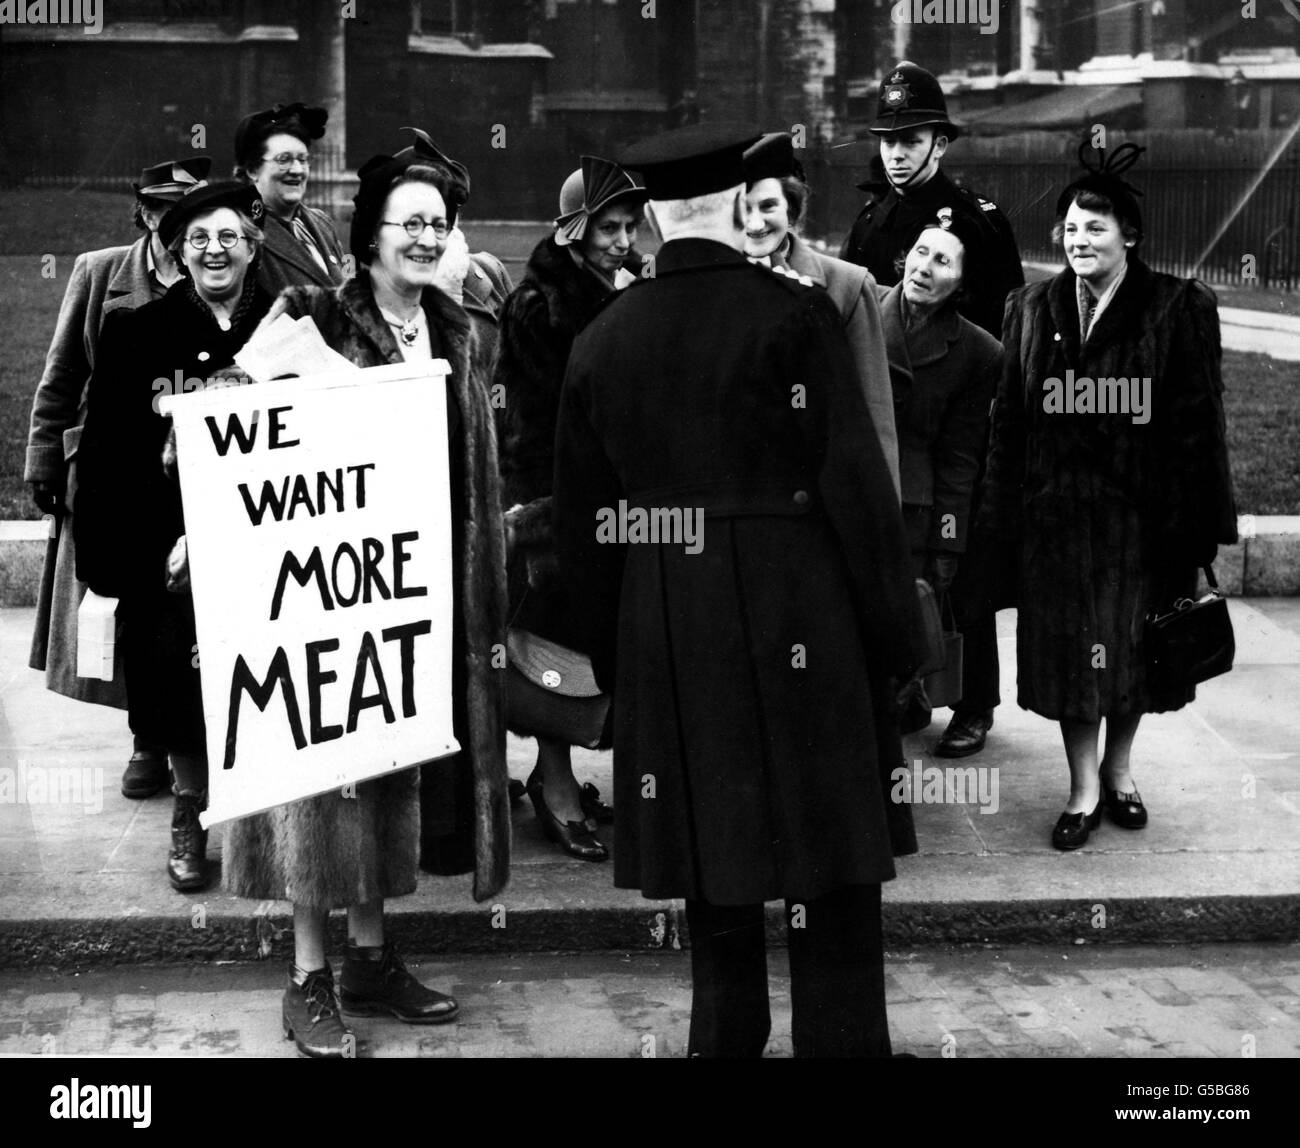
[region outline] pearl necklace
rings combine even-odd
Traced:
[[[423,327],[424,315],[422,308],[409,320],[403,320],[385,309],[380,307],[381,314],[390,325],[396,329],[403,343],[409,347],[414,345]]]

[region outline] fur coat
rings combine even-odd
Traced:
[[[1124,281],[1081,345],[1074,272],[1021,289],[1008,299],[1003,372],[995,405],[987,476],[977,530],[1016,553],[1020,583],[1017,646],[1019,704],[1048,718],[1096,722],[1100,717],[1177,709],[1195,697],[1195,690],[1156,682],[1145,670],[1143,623],[1147,612],[1194,593],[1197,565],[1212,560],[1216,544],[1236,541],[1235,511],[1227,453],[1218,315],[1214,294],[1201,283],[1154,272],[1130,254]],[[1112,396],[1105,411],[1057,410],[1056,395],[1082,393],[1101,380],[1128,380],[1127,410]]]
[[[511,624],[572,648],[583,641],[568,617],[566,598],[555,575],[551,515],[555,436],[563,378],[574,339],[611,293],[611,287],[575,262],[569,250],[556,245],[553,235],[540,242],[530,256],[523,280],[503,306],[493,385],[505,399],[500,425],[503,507],[522,507],[511,516],[518,554],[512,556],[510,572]],[[526,566],[532,562],[532,587]]]
[[[510,830],[503,716],[504,675],[493,663],[505,641],[504,543],[494,430],[485,381],[471,366],[475,361],[474,330],[467,313],[439,290],[428,288],[422,300],[437,355],[451,363],[448,397],[456,597],[453,633],[456,656],[453,669],[455,732],[463,751],[454,757],[357,785],[355,799],[332,792],[234,822],[227,831],[224,868],[227,887],[238,896],[338,907],[409,893],[415,889],[417,862],[439,873],[474,871],[474,898],[481,901],[497,894],[508,879]],[[284,311],[295,317],[310,316],[330,346],[360,367],[402,362],[400,351],[374,299],[365,271],[333,291],[316,287],[289,287],[272,308],[267,323]]]

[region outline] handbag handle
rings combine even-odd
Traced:
[[[1212,565],[1207,564],[1201,567],[1205,575],[1208,586],[1213,590],[1217,592],[1219,588],[1213,572]]]

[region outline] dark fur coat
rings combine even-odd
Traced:
[[[986,481],[978,528],[1017,554],[1020,581],[1017,650],[1020,705],[1049,718],[1094,721],[1100,717],[1177,709],[1194,698],[1194,688],[1169,688],[1151,679],[1144,664],[1143,619],[1150,608],[1168,609],[1174,597],[1194,593],[1197,565],[1210,559],[1217,544],[1236,541],[1235,511],[1227,453],[1216,297],[1202,283],[1153,272],[1130,254],[1126,277],[1081,347],[1074,275],[1070,270],[1012,294],[1008,302],[1003,373],[996,402]],[[1131,413],[1065,413],[1048,410],[1044,401],[1049,379],[1065,380],[1071,368],[1076,378],[1150,378],[1148,422],[1135,422]]]
[[[235,895],[338,907],[411,892],[416,886],[417,858],[436,872],[474,871],[473,894],[478,901],[494,896],[508,880],[510,832],[503,711],[504,673],[492,663],[505,641],[504,547],[495,436],[485,379],[471,367],[477,361],[473,325],[463,309],[432,287],[421,300],[435,341],[434,353],[450,360],[449,421],[456,596],[453,638],[457,654],[453,673],[455,732],[463,750],[454,758],[357,785],[355,800],[331,792],[235,822],[228,828],[224,863],[226,884]],[[301,286],[285,290],[267,317],[310,315],[329,346],[362,367],[402,361],[400,351],[374,300],[365,272],[334,291]]]
[[[505,398],[499,424],[504,508],[522,507],[511,516],[515,542],[510,571],[510,606],[513,624],[569,647],[578,646],[582,640],[571,623],[554,564],[551,510],[555,438],[562,382],[573,341],[611,292],[611,287],[575,262],[569,251],[549,237],[538,244],[529,259],[523,280],[506,302],[501,314],[497,361],[492,383]],[[532,588],[526,567],[532,563]]]

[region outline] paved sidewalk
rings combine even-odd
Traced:
[[[1300,946],[1228,946],[988,949],[890,953],[886,961],[891,1033],[895,1049],[926,1058],[1159,1057],[1272,1058],[1300,1056]],[[684,954],[610,954],[464,958],[411,965],[424,982],[455,994],[463,1009],[456,1023],[433,1027],[405,1026],[394,1020],[352,1020],[361,1057],[681,1057],[686,1049],[690,1005],[689,962]],[[287,963],[97,970],[80,976],[27,972],[0,972],[0,1055],[270,1057],[293,1058],[295,1047],[282,1039],[279,1017]],[[772,1032],[768,1056],[791,1055],[789,983],[784,953],[771,954]]]
[[[985,752],[954,764],[927,754],[947,715],[908,745],[921,769],[955,768],[942,786],[918,786],[918,796],[946,798],[915,807],[922,854],[899,861],[899,878],[885,887],[885,914],[888,943],[1129,943],[1183,940],[1296,940],[1300,933],[1300,599],[1237,599],[1231,603],[1238,644],[1235,671],[1202,686],[1192,707],[1145,719],[1135,747],[1135,776],[1153,817],[1147,830],[1128,833],[1105,821],[1084,850],[1065,855],[1050,848],[1049,834],[1068,792],[1058,727],[1014,705],[1014,611],[999,615],[1004,700]],[[117,790],[129,743],[124,713],[59,698],[25,665],[32,610],[0,612],[0,965],[71,968],[118,961],[249,958],[288,951],[288,906],[234,900],[215,888],[197,899],[174,894],[164,877],[171,799],[128,802]],[[473,903],[467,878],[423,878],[417,894],[389,903],[394,930],[408,951],[431,953],[672,948],[680,945],[678,907],[612,888],[611,866],[570,860],[544,841],[529,808],[515,811],[512,881],[494,906]],[[576,773],[610,793],[610,755],[578,752]],[[531,743],[511,739],[511,773],[522,778],[531,767]],[[220,857],[220,828],[211,836],[210,857]]]

